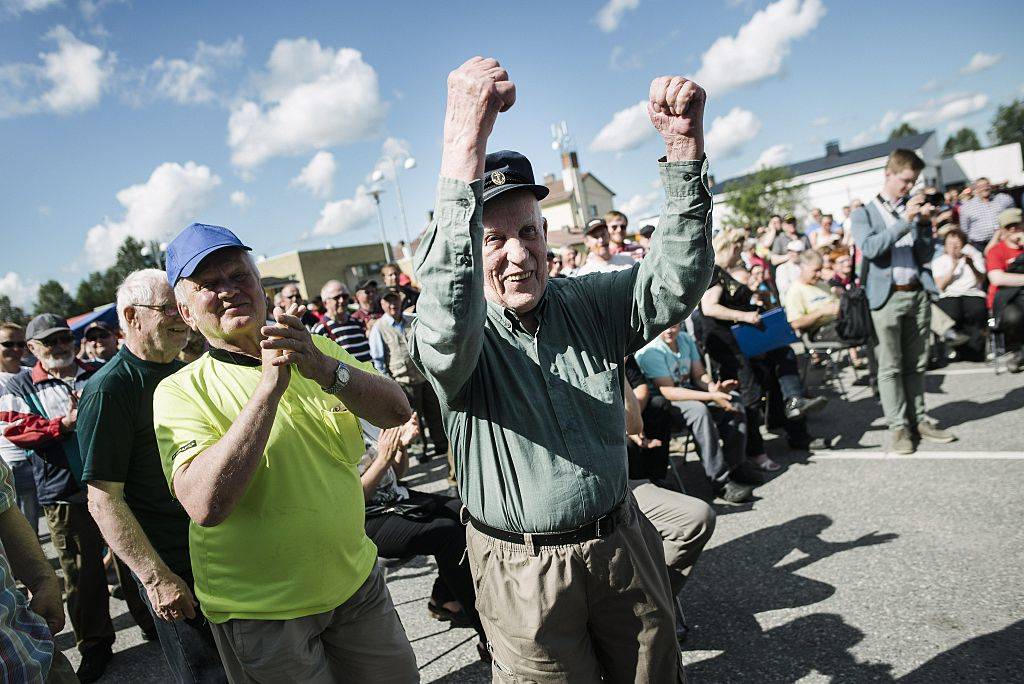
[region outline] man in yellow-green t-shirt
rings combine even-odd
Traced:
[[[226,228],[192,223],[167,248],[167,274],[184,321],[208,340],[211,351],[161,382],[154,395],[154,423],[164,470],[172,491],[190,516],[189,544],[197,598],[210,621],[221,658],[231,681],[334,681],[417,682],[416,660],[376,563],[376,548],[364,533],[364,506],[357,465],[364,450],[357,416],[385,429],[405,422],[412,412],[401,388],[326,339],[312,337],[299,320],[300,308],[275,309],[272,323],[266,320],[266,300],[247,248]]]

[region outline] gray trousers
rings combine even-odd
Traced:
[[[661,537],[673,595],[677,595],[682,588],[692,568],[715,529],[715,512],[703,500],[655,485],[649,480],[630,480],[629,485],[641,511],[653,525]]]
[[[375,565],[368,578],[352,597],[333,610],[310,616],[288,620],[232,619],[220,624],[210,624],[228,679],[232,684],[294,682],[331,684],[345,682],[359,683],[406,684],[420,682],[415,656],[394,606],[380,569]]]
[[[890,430],[913,426],[925,419],[924,378],[927,364],[931,321],[931,303],[928,294],[922,290],[908,292],[894,291],[883,307],[870,313],[879,343],[874,348],[878,366],[877,382],[885,418]]]
[[[692,434],[698,447],[699,455],[707,477],[716,485],[723,485],[729,478],[729,473],[744,461],[747,439],[747,425],[745,413],[739,401],[735,400],[733,404],[738,410],[734,412],[729,412],[717,406],[711,406],[699,401],[677,401],[672,404],[681,411],[682,419]]]

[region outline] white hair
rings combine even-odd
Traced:
[[[177,302],[188,305],[188,297],[191,290],[188,287],[188,277],[181,277],[173,287],[173,291]],[[260,274],[256,262],[251,253],[243,250],[243,254],[249,265],[252,273],[258,282],[260,279]]]
[[[125,309],[136,304],[152,304],[161,284],[166,284],[166,272],[153,268],[137,270],[129,274],[117,288],[116,299],[116,308],[120,326],[122,330],[128,330],[128,325],[125,316]]]

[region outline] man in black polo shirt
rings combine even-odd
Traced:
[[[175,358],[185,343],[188,329],[178,313],[175,298],[162,270],[147,269],[131,273],[117,290],[117,308],[126,345],[98,371],[85,388],[78,409],[78,439],[84,466],[83,481],[88,483],[89,509],[109,546],[129,566],[144,588],[141,593],[153,615],[167,664],[178,682],[210,682],[226,680],[209,628],[195,602],[188,544],[188,517],[180,503],[171,496],[163,472],[153,426],[153,393],[160,381],[184,366]]]

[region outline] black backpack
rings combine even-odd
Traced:
[[[859,346],[872,343],[874,337],[874,333],[870,310],[865,290],[859,286],[854,286],[844,291],[840,300],[840,309],[836,329],[841,339],[853,346]]]

